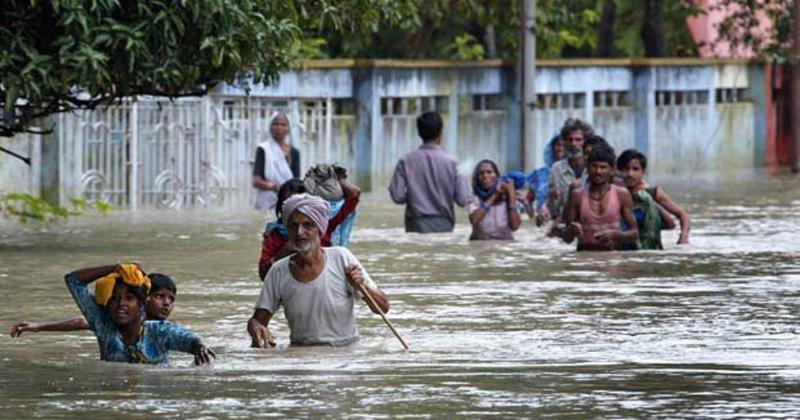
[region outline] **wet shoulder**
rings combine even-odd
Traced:
[[[265,282],[272,281],[279,281],[283,279],[286,279],[289,274],[289,265],[291,254],[275,262],[270,268],[264,280]]]
[[[185,328],[173,322],[166,320],[146,320],[144,323],[145,329],[153,333],[157,337],[164,337],[172,332],[180,330],[184,330]]]
[[[338,269],[344,270],[348,265],[352,264],[356,264],[359,262],[349,249],[342,247],[330,247],[325,249],[328,257],[328,263]]]

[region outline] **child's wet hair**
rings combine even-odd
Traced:
[[[151,286],[149,294],[152,294],[161,289],[167,289],[171,290],[175,294],[177,294],[177,289],[176,285],[172,279],[168,276],[160,273],[152,273],[148,276],[151,282]]]

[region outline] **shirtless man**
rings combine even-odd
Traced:
[[[563,241],[569,243],[578,238],[577,251],[612,251],[617,244],[637,243],[638,231],[632,210],[633,204],[631,194],[624,188],[612,184],[615,165],[615,155],[609,147],[597,145],[588,158],[588,185],[571,191],[565,210],[565,219],[566,227],[562,234]],[[623,218],[631,228],[623,233],[620,222]]]

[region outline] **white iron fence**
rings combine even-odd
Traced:
[[[253,195],[251,184],[255,146],[268,138],[270,117],[278,111],[286,113],[292,122],[290,135],[293,143],[300,149],[303,168],[312,162],[332,160],[346,165],[350,163],[352,148],[340,135],[334,140],[333,131],[352,134],[355,118],[349,115],[333,115],[332,99],[308,100],[291,100],[231,97],[207,97],[171,101],[147,98],[74,114],[64,114],[59,117],[60,171],[62,203],[67,197],[82,197],[89,200],[103,200],[118,206],[168,208],[178,208],[198,206],[242,206],[251,203]]]

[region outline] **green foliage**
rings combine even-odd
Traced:
[[[8,0],[0,3],[0,135],[8,136],[28,130],[34,119],[57,112],[103,105],[125,96],[148,95],[178,96],[202,94],[220,82],[269,82],[297,56],[315,54],[322,46],[303,42],[307,34],[327,30],[340,32],[359,31],[377,32],[381,22],[394,22],[400,15],[389,0],[292,0],[270,1],[244,0],[49,0]]]
[[[537,3],[536,26],[535,31],[536,38],[537,58],[562,58],[565,48],[576,51],[584,51],[583,56],[588,56],[597,43],[597,36],[596,25],[600,18],[594,0],[541,0]]]
[[[449,58],[460,60],[479,60],[484,58],[485,54],[484,48],[475,37],[474,35],[468,33],[457,36],[451,45],[445,48],[445,52]]]
[[[396,0],[390,2],[395,13],[382,17],[368,25],[363,25],[347,33],[332,29],[306,31],[306,39],[326,39],[326,45],[317,44],[320,50],[312,49],[308,57],[387,58],[486,58],[490,25],[494,29],[497,57],[514,58],[518,55],[519,0],[478,1],[474,0]],[[603,0],[537,0],[535,31],[537,58],[592,57],[598,42],[598,34]],[[612,57],[642,57],[644,53],[641,31],[644,14],[641,0],[613,0],[618,14],[613,26],[614,49]],[[686,26],[686,18],[701,13],[691,0],[664,1],[664,27],[670,56],[696,56],[696,46]]]
[[[721,41],[728,42],[733,50],[743,47],[752,50],[757,56],[782,61],[790,60],[791,56],[792,30],[793,23],[792,16],[797,3],[791,0],[721,0],[715,9],[727,12],[726,18],[722,20],[718,26]],[[762,28],[759,16],[765,17],[772,24],[767,28]]]
[[[0,216],[9,219],[16,219],[21,223],[27,223],[28,221],[51,222],[60,219],[64,219],[73,216],[83,215],[85,210],[90,207],[90,203],[82,199],[69,199],[73,208],[69,208],[53,205],[42,199],[23,193],[14,193],[4,194],[0,193]],[[91,204],[91,208],[101,214],[106,214],[113,210],[113,205],[101,201],[97,201]]]
[[[387,8],[393,10],[394,14],[378,18],[349,32],[330,30],[310,32],[309,36],[325,38],[328,42],[326,49],[329,57],[366,58],[402,58],[411,59],[434,58],[485,58],[485,42],[486,28],[491,25],[496,28],[496,44],[500,57],[512,57],[516,54],[517,36],[517,0],[480,1],[476,0],[386,0]]]

